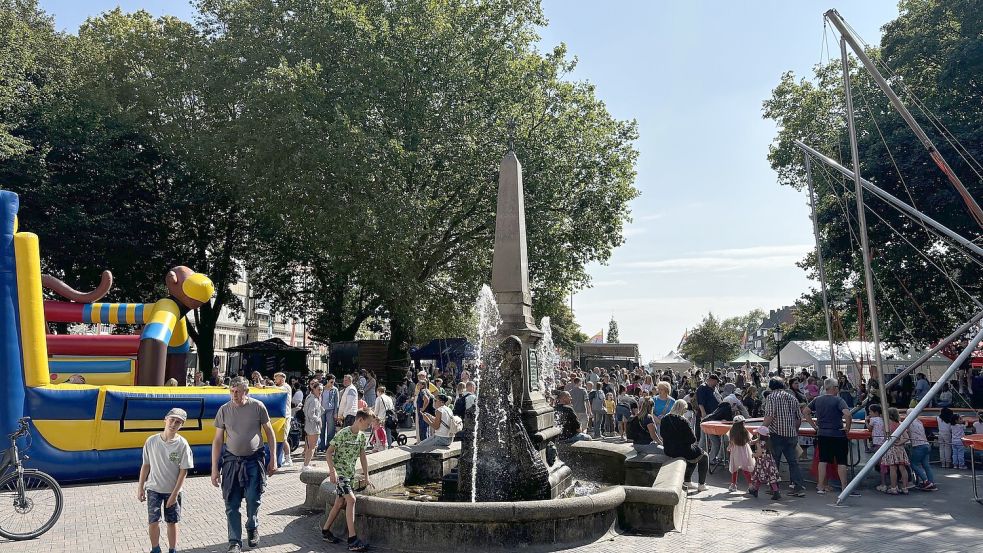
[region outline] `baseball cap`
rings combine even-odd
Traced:
[[[172,417],[180,419],[182,421],[187,421],[187,413],[184,409],[178,408],[173,408],[166,414],[165,418],[169,418]]]

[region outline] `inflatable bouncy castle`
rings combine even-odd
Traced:
[[[210,279],[185,267],[173,267],[164,278],[170,295],[153,303],[98,303],[111,285],[111,274],[105,273],[97,291],[80,294],[57,279],[41,275],[38,236],[17,230],[18,195],[0,189],[0,433],[13,433],[20,417],[31,416],[31,434],[21,446],[30,458],[25,464],[43,470],[62,482],[137,477],[142,461],[142,447],[147,437],[162,430],[165,413],[173,407],[183,408],[189,415],[182,434],[192,445],[196,470],[210,469],[210,447],[215,434],[214,417],[219,407],[230,399],[228,389],[221,387],[162,386],[166,378],[186,379],[185,357],[191,346],[184,315],[209,300],[214,290]],[[47,334],[47,322],[128,324],[142,327],[139,335],[76,336]],[[265,403],[279,441],[283,438],[288,395],[279,389],[250,389],[250,396]],[[41,287],[47,288],[73,301],[44,301]]]

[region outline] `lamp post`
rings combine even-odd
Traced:
[[[773,331],[773,336],[776,344],[776,348],[777,362],[779,374],[783,375],[781,364],[780,354],[781,348],[781,341],[783,337],[783,332],[781,328],[780,324],[776,324],[776,325]]]

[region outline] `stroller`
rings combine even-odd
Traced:
[[[287,437],[287,442],[291,453],[297,449],[303,442],[303,432],[305,420],[304,412],[300,410],[291,418],[289,431]]]

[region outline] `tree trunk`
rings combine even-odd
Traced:
[[[390,319],[390,337],[388,345],[386,368],[386,375],[376,375],[385,381],[388,388],[395,390],[395,388],[402,380],[406,369],[409,365],[410,359],[408,353],[409,331],[395,316]]]

